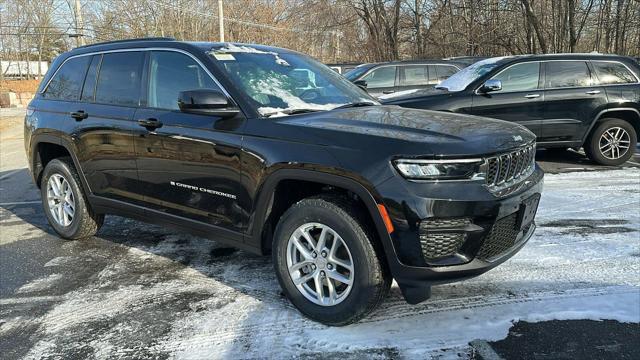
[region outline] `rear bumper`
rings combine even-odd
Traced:
[[[390,236],[392,250],[387,248],[387,259],[393,276],[401,286],[418,287],[453,282],[480,275],[507,260],[521,249],[535,232],[535,223],[523,220],[523,214],[533,215],[524,204],[528,204],[529,209],[539,204],[533,199],[539,199],[543,184],[543,172],[537,168],[519,191],[504,198],[497,198],[490,194],[482,184],[460,182],[426,183],[408,182],[403,179],[393,178],[378,186],[393,223],[395,230]],[[430,258],[428,248],[424,230],[421,225],[464,218],[466,225],[442,230],[443,233],[452,232],[462,234],[463,238],[451,255]]]

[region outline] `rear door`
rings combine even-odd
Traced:
[[[399,71],[399,85],[397,88],[397,94],[404,93],[409,93],[417,89],[426,88],[436,84],[430,84],[429,79],[429,75],[427,65],[404,65],[398,67]]]
[[[393,65],[386,65],[375,68],[360,79],[367,81],[367,90],[372,96],[377,97],[387,94],[391,94],[395,92],[397,77],[397,66]]]
[[[514,122],[526,127],[539,137],[540,131],[540,124],[542,117],[543,103],[544,97],[540,82],[540,62],[525,62],[509,66],[491,78],[502,81],[502,90],[488,93],[482,93],[476,90],[473,96],[472,105],[472,114]]]
[[[584,135],[598,112],[607,105],[606,93],[602,87],[597,84],[587,61],[577,60],[570,61],[551,61],[545,62],[545,88],[544,92],[545,102],[543,117],[541,124],[541,132],[538,139],[539,142],[581,142]]]
[[[208,89],[222,90],[213,78],[196,59],[183,52],[167,51],[149,51],[148,70],[148,84],[146,94],[146,104],[135,113],[135,120],[155,121],[161,127],[153,128],[136,125],[137,164],[146,207],[169,214],[240,232],[248,220],[248,216],[237,203],[243,199],[240,181],[242,130],[245,124],[242,116],[231,119],[224,119],[210,115],[182,113],[178,106],[178,92],[187,90]]]

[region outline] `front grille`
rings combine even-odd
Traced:
[[[517,237],[521,230],[516,227],[518,213],[514,213],[499,220],[494,224],[486,238],[477,255],[477,258],[484,260],[490,261],[498,257],[513,247],[516,243]],[[528,231],[528,227],[525,231]]]
[[[421,222],[419,228],[419,236],[423,255],[426,261],[431,261],[456,255],[467,238],[467,226],[471,225],[471,220],[467,218],[450,218],[448,219],[430,219]]]
[[[513,185],[518,185],[532,173],[535,167],[535,153],[536,149],[535,144],[531,144],[522,148],[503,154],[492,157],[486,158],[486,185],[492,193],[503,196],[518,189]]]

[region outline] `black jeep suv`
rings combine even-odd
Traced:
[[[585,152],[593,161],[606,165],[620,165],[627,161],[634,153],[640,128],[640,66],[632,58],[609,55],[587,54],[557,54],[553,55],[519,56],[487,59],[473,64],[439,84],[436,89],[428,93],[415,93],[402,97],[386,99],[386,103],[412,108],[437,110],[485,116],[515,122],[525,126],[537,135],[537,146],[548,148],[584,148]]]
[[[28,109],[25,124],[25,144],[34,181],[40,186],[45,213],[53,229],[63,238],[76,239],[92,236],[101,227],[105,214],[116,214],[175,227],[259,254],[272,253],[276,275],[286,295],[304,315],[326,324],[343,325],[356,321],[377,306],[395,278],[408,302],[415,303],[429,298],[431,285],[461,280],[483,273],[515,254],[534,233],[534,219],[542,187],[543,172],[534,164],[535,135],[519,125],[484,118],[380,105],[363,91],[327,67],[302,54],[273,47],[226,43],[186,43],[161,38],[99,44],[78,48],[56,58]]]

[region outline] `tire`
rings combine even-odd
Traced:
[[[44,212],[50,225],[59,236],[69,240],[86,238],[95,235],[104,222],[104,214],[95,214],[91,209],[81,188],[80,178],[70,158],[66,157],[52,160],[48,163],[44,170],[41,181],[41,194]],[[62,195],[57,195],[50,183],[51,178],[57,185],[58,193],[62,189]],[[50,204],[63,204],[60,206],[50,206]],[[62,207],[62,217],[58,211]],[[71,196],[65,196],[65,191],[68,195],[70,190]],[[50,200],[49,194],[54,195]]]
[[[603,120],[590,135],[584,145],[585,152],[590,159],[597,163],[602,165],[615,166],[623,164],[631,158],[635,152],[637,141],[637,135],[633,126],[629,123],[619,119],[609,118]],[[620,133],[619,146],[629,146],[626,150],[619,147],[615,147],[619,152],[609,150],[611,146],[607,147],[606,145],[612,134]],[[604,148],[601,148],[604,144]]]
[[[356,322],[374,310],[389,292],[392,279],[384,262],[375,251],[372,235],[364,220],[362,211],[347,199],[331,196],[319,196],[305,199],[295,204],[284,213],[275,230],[272,256],[278,280],[285,294],[299,311],[310,319],[332,326],[343,326]],[[312,264],[307,263],[306,274],[304,269],[294,271],[292,275],[289,271],[289,262],[296,259],[291,253],[297,253],[300,259],[305,258],[291,239],[300,234],[297,230],[302,227],[308,230],[314,241],[319,242],[322,231],[327,228],[326,242],[327,250],[336,242],[335,258],[333,250],[328,251],[325,257],[316,251],[316,259],[312,258]],[[305,285],[312,290],[317,290],[316,275],[322,282],[322,293],[327,298],[324,304],[320,304],[318,299],[305,290]],[[351,286],[334,279],[336,272],[343,274],[343,279],[351,278]],[[313,276],[308,282],[298,285],[294,283],[294,276],[304,277]],[[335,299],[330,301],[329,282],[333,284]],[[303,241],[302,242],[312,256],[311,243]],[[348,257],[351,261],[352,272],[339,264],[349,264]],[[318,273],[326,270],[324,280]]]

